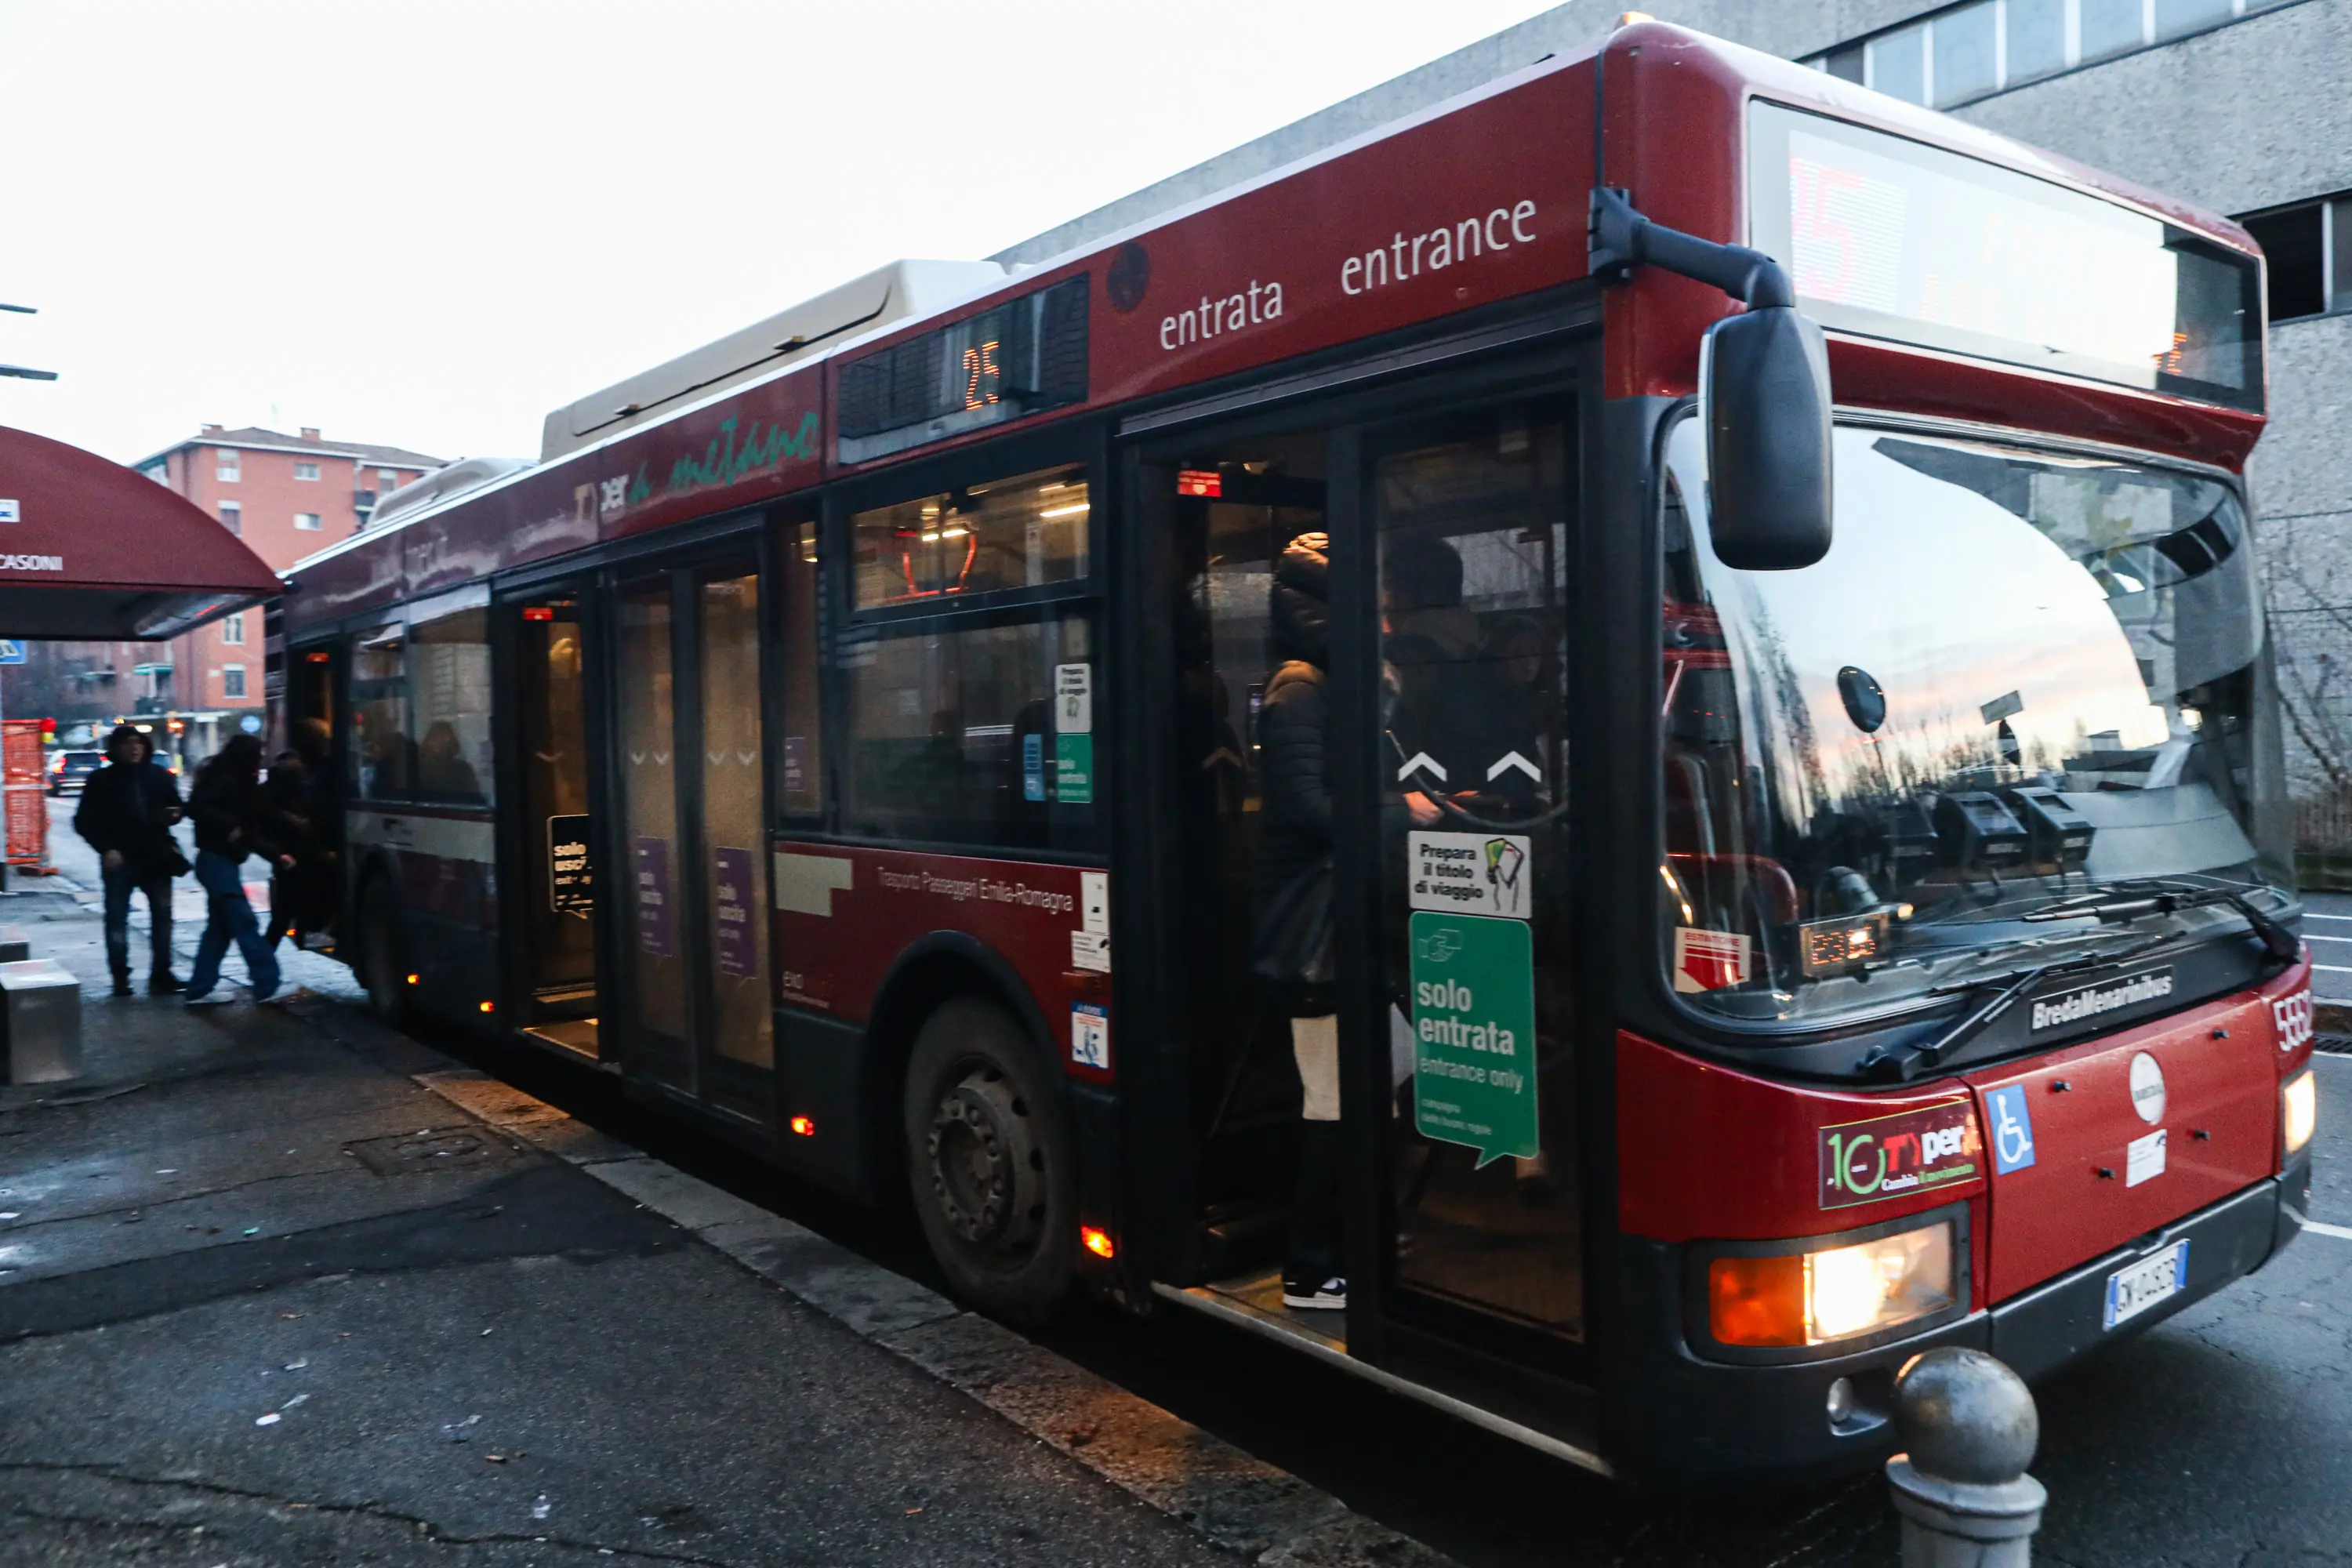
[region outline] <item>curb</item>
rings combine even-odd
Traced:
[[[1118,1488],[1263,1568],[1456,1568],[1452,1560],[1407,1536],[1356,1514],[1335,1498],[987,1319],[791,1221],[660,1162],[482,1072],[456,1068],[413,1074],[413,1080],[487,1125],[543,1150],[680,1226],[859,1336],[946,1384]]]

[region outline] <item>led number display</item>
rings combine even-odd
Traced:
[[[837,426],[841,462],[853,465],[1085,399],[1087,383],[1087,277],[1082,276],[1002,303],[974,316],[851,361],[839,372]]]
[[[1890,135],[1761,102],[1751,105],[1749,163],[1751,243],[1788,266],[1805,310],[1829,327],[2242,407],[2260,408],[2263,390],[2259,269],[2254,258],[2227,249],[2142,213],[2034,177]]]

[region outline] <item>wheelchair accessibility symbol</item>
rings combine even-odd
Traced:
[[[1989,1090],[1986,1101],[1991,1123],[1991,1140],[1996,1174],[2006,1174],[2035,1164],[2035,1152],[2029,1108],[2024,1086],[2015,1085]]]

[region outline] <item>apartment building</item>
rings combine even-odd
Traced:
[[[194,503],[238,535],[271,567],[280,569],[367,526],[381,497],[446,465],[441,458],[391,446],[328,440],[314,427],[290,435],[270,429],[204,425],[198,433],[131,465]],[[242,728],[260,729],[264,710],[262,612],[257,608],[163,644],[48,644],[34,648],[29,665],[8,672],[6,711],[55,716],[68,735],[122,713],[156,714],[178,721],[175,745],[191,761],[209,755],[227,734]]]

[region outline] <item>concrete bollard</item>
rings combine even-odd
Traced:
[[[1902,1524],[1902,1568],[2029,1568],[2032,1536],[2039,1528],[2047,1491],[2024,1471],[2039,1444],[2038,1411],[2026,1384],[1999,1359],[1973,1349],[1948,1347],[1924,1352],[1906,1366],[1895,1384],[1893,1419],[1906,1450],[1887,1461],[1886,1472]]]

